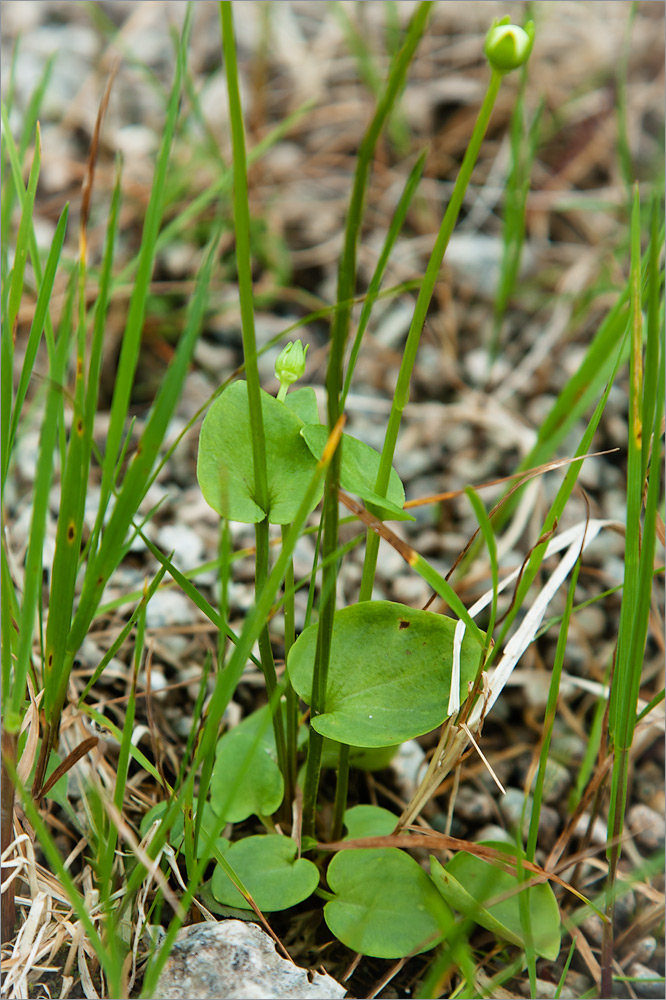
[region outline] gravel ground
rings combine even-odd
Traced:
[[[509,475],[528,452],[552,404],[580,362],[627,273],[626,191],[619,168],[616,90],[631,4],[570,2],[535,4],[538,29],[527,95],[528,117],[543,97],[542,137],[533,171],[522,272],[502,326],[499,360],[491,358],[492,312],[502,252],[500,206],[509,160],[508,126],[518,80],[506,79],[426,324],[394,463],[412,500]],[[262,239],[254,276],[262,304],[255,319],[261,344],[333,296],[356,150],[374,105],[345,40],[342,22],[326,4],[295,0],[272,5],[269,49],[260,3],[236,4],[235,12],[249,148],[307,100],[312,106],[251,170],[251,205]],[[76,2],[2,3],[2,89],[8,92],[12,49],[18,42],[13,126],[18,127],[48,57],[56,56],[41,112],[42,168],[36,217],[38,241],[48,247],[63,201],[72,199],[68,246],[75,256],[81,183],[94,121],[110,67],[120,57],[101,144],[89,236],[91,262],[99,262],[116,153],[124,155],[123,200],[117,259],[118,270],[137,250],[173,65],[172,26],[182,24],[184,3]],[[392,209],[418,150],[430,145],[425,177],[388,269],[387,286],[422,275],[486,83],[481,41],[493,16],[525,14],[521,3],[441,2],[409,76],[394,140],[378,147],[359,255],[361,288],[370,279]],[[462,770],[451,833],[475,840],[519,823],[526,783],[539,739],[557,635],[551,628],[529,649],[484,730],[483,750],[507,792],[502,797],[480,761],[471,758]],[[615,594],[578,612],[570,631],[537,859],[542,861],[567,822],[567,797],[586,747],[589,725],[614,646],[620,598]],[[147,611],[155,732],[138,734],[141,749],[175,763],[189,727],[201,664],[217,643],[214,629],[178,589],[163,587]],[[175,213],[213,183],[230,148],[216,4],[197,4],[189,64],[206,127],[195,115],[175,145],[170,192]],[[195,482],[198,422],[187,431],[144,501],[142,513],[160,505],[145,532],[183,571],[194,570],[216,554],[219,524]],[[213,210],[160,253],[133,399],[135,444],[176,341]],[[638,3],[631,31],[627,94],[629,141],[637,178],[648,185],[663,164],[664,4]],[[414,299],[407,293],[377,303],[348,403],[348,432],[380,448]],[[174,441],[218,386],[243,361],[231,235],[221,249],[223,271],[169,436]],[[613,389],[593,448],[615,452],[588,460],[559,529],[593,516],[624,523],[627,386],[621,378]],[[625,873],[664,846],[663,715],[637,732]],[[653,907],[662,900],[663,878],[634,884],[619,915],[617,961],[623,975],[664,974],[664,949]],[[75,681],[81,688],[118,632],[156,562],[140,540],[106,588],[101,614],[80,652]],[[415,523],[399,525],[399,532],[441,572],[446,574],[477,526],[465,496],[414,508]],[[26,414],[5,502],[10,553],[17,567],[25,556],[38,442],[39,394]],[[498,545],[503,573],[522,564],[562,479],[561,470],[535,479]],[[605,531],[587,551],[576,593],[577,604],[622,583],[624,543],[621,531]],[[432,592],[391,547],[382,543],[375,596],[422,607]],[[605,826],[588,814],[568,841],[567,856],[589,840],[595,851],[578,874],[580,888],[591,891],[601,877]],[[339,979],[350,955],[340,945],[321,955],[306,927],[274,925],[302,962],[322,962]],[[578,948],[565,987],[578,997],[593,985],[601,928],[591,916],[580,930],[590,948]],[[94,691],[119,726],[132,651],[130,642],[110,664]],[[106,331],[102,396],[108,407],[130,288],[119,286]],[[640,693],[646,702],[663,687],[662,604],[657,595]],[[310,343],[306,381],[315,387],[323,416],[328,327],[317,321],[297,334]],[[343,10],[359,19],[371,50],[384,53],[385,5],[373,1]],[[237,561],[231,591],[232,627],[238,627],[253,600],[252,559]],[[468,607],[490,585],[487,563],[481,555],[455,583]],[[395,774],[355,777],[351,793],[367,801],[398,790]],[[355,996],[369,996],[386,975],[388,964],[366,959],[350,982]],[[357,600],[363,554],[353,550],[338,583],[340,605]],[[416,958],[378,996],[408,996],[424,965]],[[261,696],[261,677],[248,669],[238,693],[236,712],[251,710]],[[451,781],[447,781],[423,815],[434,828],[445,829]],[[265,352],[259,364],[265,389],[276,391],[273,367],[279,346]],[[296,551],[296,575],[309,572],[314,543],[305,536]],[[52,555],[60,493],[56,484],[51,495],[52,532],[45,544],[45,566]],[[236,549],[254,544],[252,526],[231,524]],[[215,575],[204,570],[195,581],[208,600],[216,600]],[[558,458],[573,454],[584,427],[581,422],[560,445]],[[85,523],[93,523],[100,488],[93,471]],[[17,362],[32,313],[29,301],[19,315]],[[80,725],[71,706],[62,740],[77,743]],[[560,970],[539,962],[544,997]],[[648,984],[635,983],[617,996],[650,996]],[[402,24],[415,6],[401,1],[395,8]],[[109,416],[102,408],[96,430],[103,442]],[[499,485],[482,493],[487,504],[501,496]],[[297,628],[305,612],[305,594],[297,598]],[[563,609],[563,593],[548,610],[553,616]]]

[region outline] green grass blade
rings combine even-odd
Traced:
[[[89,565],[67,647],[68,657],[73,658],[82,641],[94,616],[104,587],[121,556],[124,539],[147,488],[150,476],[170,420],[178,400],[196,341],[200,333],[216,251],[219,230],[216,229],[201,266],[194,295],[191,301],[185,330],[180,340],[174,357],[160,386],[137,450],[128,469],[108,524],[102,536],[98,553]]]
[[[2,481],[4,485],[6,479],[8,464],[30,379],[32,375],[35,361],[50,302],[67,226],[69,207],[68,202],[63,209],[54,234],[43,277],[39,286],[37,300],[26,346],[24,360],[16,391],[14,404],[6,440],[3,435],[3,456]]]
[[[101,497],[109,494],[128,411],[131,391],[138,358],[151,277],[155,258],[157,238],[162,218],[167,170],[180,104],[181,88],[192,16],[192,8],[188,6],[184,25],[168,107],[144,225],[136,275],[131,296],[115,381],[102,473]]]
[[[19,633],[19,642],[13,680],[7,700],[6,728],[11,732],[20,726],[27,671],[32,649],[33,632],[38,605],[41,599],[42,581],[42,557],[49,503],[49,495],[53,474],[54,457],[62,408],[62,390],[71,339],[72,304],[75,285],[71,281],[62,320],[53,367],[50,371],[33,492],[33,504],[29,539],[25,565],[24,586]]]
[[[228,95],[233,154],[234,219],[244,361],[246,374],[250,423],[252,432],[252,446],[256,502],[263,511],[268,510],[268,492],[264,427],[260,396],[260,386],[254,318],[247,169],[243,116],[240,99],[232,9],[230,0],[224,0],[220,4],[222,38]]]
[[[405,346],[395,389],[374,492],[384,497],[386,491],[404,408],[408,400],[410,383],[422,332],[444,255],[457,220],[467,187],[482,144],[502,79],[498,71],[492,70],[490,81],[459,171],[451,198],[442,221],[419,292]],[[367,541],[360,600],[369,600],[372,591],[379,545],[379,537],[369,531]]]
[[[331,433],[341,414],[341,396],[344,355],[348,336],[351,305],[356,283],[357,261],[357,246],[363,215],[363,208],[373,154],[381,132],[403,86],[409,66],[425,30],[432,4],[421,0],[412,17],[403,45],[393,62],[383,95],[360,145],[345,231],[343,249],[338,270],[337,295],[338,308],[334,316],[326,381],[328,426]],[[335,605],[337,569],[331,562],[324,568],[311,701],[312,717],[323,712],[325,697]],[[341,455],[339,449],[333,457],[326,478],[323,508],[323,557],[327,557],[338,549],[338,497]],[[311,730],[304,788],[303,833],[313,836],[317,792],[323,740],[315,730]]]
[[[379,258],[365,297],[345,376],[340,405],[343,410],[351,383],[363,336],[369,320],[372,308],[377,297],[387,264],[396,239],[402,229],[412,199],[420,181],[428,150],[424,150],[419,156],[408,177],[392,218]]]
[[[23,289],[23,282],[29,247],[29,241],[32,230],[32,218],[41,160],[41,141],[39,124],[37,124],[35,136],[35,149],[25,197],[22,206],[22,214],[17,237],[10,289],[8,310],[10,333],[15,337],[15,327]]]

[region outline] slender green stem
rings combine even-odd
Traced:
[[[258,602],[268,578],[269,535],[267,519],[265,519],[255,526],[256,551],[255,570],[255,595]],[[272,648],[267,623],[261,629],[258,639],[260,658],[269,699],[273,699],[277,686],[277,678]],[[279,767],[286,784],[288,780],[288,766],[282,713],[279,699],[273,717],[273,723]]]
[[[232,9],[230,0],[222,0],[220,7],[223,49],[226,74],[233,153],[234,193],[234,214],[236,249],[243,347],[251,428],[255,486],[256,492],[255,501],[262,510],[268,512],[268,492],[264,428],[261,402],[254,318],[250,236],[250,218],[248,196],[247,167],[243,118],[239,91]]]
[[[340,744],[336,788],[334,815],[332,829],[332,842],[341,839],[343,824],[343,819],[347,804],[350,747],[346,744]]]
[[[410,63],[425,29],[432,5],[431,0],[423,0],[417,8],[405,37],[404,43],[391,68],[385,90],[360,146],[347,220],[343,250],[338,270],[337,309],[332,326],[330,351],[326,379],[328,424],[330,433],[341,415],[341,392],[343,384],[343,363],[349,328],[350,313],[356,279],[356,250],[363,214],[363,206],[374,150],[386,120],[401,90]],[[322,598],[311,697],[311,714],[313,719],[324,710],[325,698],[335,606],[335,586],[337,571],[336,561],[324,562],[322,577]],[[323,542],[322,553],[324,560],[338,549],[338,493],[340,474],[341,451],[338,447],[329,466],[325,485],[323,507]],[[304,792],[303,817],[303,833],[310,836],[314,834],[316,799],[321,761],[322,738],[311,729]]]
[[[296,781],[298,714],[298,698],[286,673],[286,698],[287,716],[286,735],[287,773],[285,777],[286,790],[285,795],[286,801],[291,807]],[[285,573],[284,624],[284,648],[286,664],[290,649],[295,641],[295,584],[293,559],[290,559]],[[284,542],[288,530],[287,526],[282,526],[282,537]]]
[[[490,118],[503,76],[493,69],[489,84],[446,211],[422,282],[409,331],[399,372],[374,491],[382,496],[386,495],[392,463],[403,412],[409,397],[409,386],[423,327],[446,249],[457,220],[463,200]],[[370,600],[374,579],[380,538],[373,531],[368,531],[365,558],[359,600]]]

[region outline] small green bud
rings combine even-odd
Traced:
[[[289,386],[302,377],[305,371],[305,359],[309,344],[304,349],[300,340],[288,343],[278,356],[275,366],[275,375],[281,384],[277,396],[278,400],[284,400]]]
[[[496,20],[487,34],[484,47],[485,54],[492,68],[503,74],[507,73],[523,65],[527,60],[531,52],[534,40],[534,21],[528,21],[524,28],[510,23],[508,16],[499,21]]]

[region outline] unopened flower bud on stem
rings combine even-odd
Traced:
[[[531,52],[534,40],[534,21],[528,21],[524,28],[510,23],[508,16],[493,24],[487,34],[484,47],[485,54],[492,68],[501,74],[505,74],[525,64]]]
[[[303,348],[300,340],[288,343],[279,355],[275,364],[275,375],[281,384],[277,396],[277,400],[284,401],[289,386],[302,377],[305,371],[305,359],[309,344]]]

